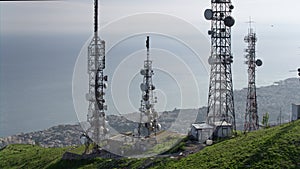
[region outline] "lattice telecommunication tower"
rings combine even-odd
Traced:
[[[211,66],[209,89],[208,99],[207,122],[209,124],[214,125],[219,122],[225,122],[232,125],[232,129],[235,130],[235,115],[234,104],[233,89],[232,76],[231,65],[233,62],[233,57],[231,51],[231,27],[234,25],[235,21],[231,15],[231,13],[234,7],[231,2],[231,0],[211,0],[211,9],[206,9],[204,13],[206,19],[211,21],[211,29],[207,32],[211,37],[211,54],[208,61]]]
[[[256,48],[255,50],[257,39],[256,34],[251,26],[252,21],[250,19],[249,23],[250,27],[248,31],[248,34],[249,35],[245,36],[244,40],[248,45],[246,49],[245,50],[246,53],[245,58],[248,60],[244,63],[248,65],[248,89],[247,96],[246,111],[245,116],[244,131],[247,132],[254,130],[256,130],[259,128],[259,124],[257,108],[257,103],[256,86],[255,82],[256,72],[256,66],[262,66],[262,61],[259,59],[256,60]]]
[[[156,132],[160,129],[160,125],[158,122],[158,114],[154,108],[156,101],[157,103],[157,99],[154,95],[155,86],[153,84],[152,77],[154,73],[152,66],[152,60],[150,60],[149,40],[149,36],[147,36],[146,44],[147,52],[147,58],[144,62],[144,67],[145,68],[141,69],[140,73],[143,77],[143,83],[141,83],[140,88],[142,92],[141,106],[139,110],[140,110],[140,120],[138,128],[138,135],[141,136],[142,134],[142,128],[146,128],[147,132],[146,131],[145,137],[149,137],[153,132],[156,136]]]
[[[98,0],[94,0],[94,34],[93,38],[88,47],[88,63],[89,85],[89,91],[86,96],[87,101],[89,102],[87,120],[89,124],[89,127],[87,131],[88,136],[92,139],[97,146],[98,146],[100,142],[107,137],[108,131],[106,127],[105,112],[107,109],[107,105],[105,105],[105,100],[104,96],[105,94],[104,90],[107,88],[107,84],[108,76],[104,75],[105,63],[105,41],[100,39],[99,35],[98,26]]]

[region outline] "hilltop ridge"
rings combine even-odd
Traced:
[[[148,168],[162,169],[169,168],[222,168],[288,168],[300,168],[300,120],[267,129],[263,129],[245,134],[239,134],[237,137],[214,144],[205,148],[198,152],[185,157],[178,158],[170,157],[156,157],[136,159],[132,158],[112,159],[105,159],[99,158],[83,160],[62,160],[62,154],[73,147],[59,148],[43,148],[39,146],[29,145],[9,145],[0,151],[0,168],[45,168],[49,169],[56,168],[123,168],[121,169]],[[181,142],[177,150],[183,152],[186,142]],[[76,151],[81,151],[83,147],[80,148]]]
[[[279,124],[279,119],[280,111],[281,109],[282,123],[290,122],[291,108],[291,103],[300,103],[300,82],[298,78],[290,78],[275,83],[271,85],[257,88],[259,121],[264,113],[269,112],[270,114],[270,123],[274,125]],[[0,147],[5,145],[18,143],[27,144],[37,144],[46,147],[55,147],[74,146],[80,144],[79,138],[83,131],[79,124],[73,125],[63,125],[55,126],[45,130],[27,133],[22,133],[4,138],[0,138]],[[182,127],[189,121],[180,120],[178,124],[173,124],[178,116],[179,111],[184,115],[189,115],[189,113],[196,113],[198,114],[194,122],[200,122],[205,121],[206,111],[206,107],[190,109],[175,109],[171,111],[165,111],[160,113],[159,121],[162,125],[162,129],[165,130],[172,126],[176,131],[187,135],[187,129]],[[246,108],[246,104],[247,88],[234,91],[235,103],[236,121],[238,130],[243,130],[244,115]],[[107,119],[111,127],[120,132],[132,131],[136,128],[138,124],[122,116],[108,115]]]

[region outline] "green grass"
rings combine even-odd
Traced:
[[[165,136],[162,138],[160,138],[160,142],[162,143],[156,145],[146,152],[146,154],[160,154],[164,153],[168,151],[170,151],[170,149],[174,149],[171,147],[176,147],[182,142],[179,142],[185,138],[182,136],[178,137],[180,136],[176,136],[168,135],[170,136]]]
[[[246,135],[242,134],[238,135],[236,138],[224,141],[205,148],[205,149],[197,153],[181,159],[177,160],[166,159],[162,162],[152,168],[182,168],[183,165],[186,168],[300,168],[300,121],[280,126],[248,133]]]
[[[173,147],[167,151],[162,154],[171,154],[183,151],[184,150],[186,145],[186,140],[187,142],[189,138],[187,137],[189,136],[187,136],[183,138],[179,143],[174,145],[174,147]]]
[[[38,146],[26,145],[10,145],[0,151],[0,168],[51,168],[136,168],[146,167],[155,168],[210,168],[300,168],[300,121],[298,121],[273,128],[265,129],[249,133],[245,135],[240,133],[236,138],[220,142],[206,148],[199,152],[180,159],[161,158],[130,159],[126,158],[117,160],[96,158],[89,160],[75,160],[71,161],[65,160],[61,160],[62,154],[70,148],[43,148]],[[184,143],[180,143],[173,149],[170,152],[184,149]],[[83,147],[79,147],[72,150],[74,152],[82,153]]]
[[[4,149],[0,151],[0,169],[19,169],[23,168],[36,169],[42,168],[53,169],[63,169],[68,168],[66,169],[77,168],[86,168],[84,169],[93,168],[132,168],[130,167],[137,168],[143,160],[131,159],[122,159],[118,160],[106,159],[97,158],[88,160],[60,160],[64,152],[69,151],[70,148],[43,148],[38,146],[28,145],[16,144],[14,145],[9,145]],[[79,147],[71,150],[71,152],[80,154],[83,152],[84,146]]]
[[[66,148],[43,148],[38,146],[28,145],[23,145],[19,144],[21,145],[10,145],[8,146],[0,152],[0,168],[18,168],[16,169],[23,168],[41,168],[45,167],[45,168],[53,163],[55,163],[61,159],[63,153],[68,149]]]

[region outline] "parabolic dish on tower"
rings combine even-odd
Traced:
[[[255,63],[256,63],[257,66],[262,66],[263,62],[261,61],[263,60],[257,59]]]
[[[204,13],[205,19],[210,20],[213,18],[213,11],[210,9],[206,9]]]
[[[225,16],[224,23],[225,25],[229,27],[232,27],[235,23],[235,21],[233,17],[229,16],[227,16],[226,18]]]

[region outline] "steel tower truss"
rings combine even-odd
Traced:
[[[244,57],[248,60],[245,62],[248,66],[248,91],[247,96],[246,111],[245,116],[244,131],[247,132],[254,130],[257,130],[259,127],[258,121],[257,104],[256,88],[255,79],[256,66],[261,66],[262,62],[260,59],[256,60],[255,51],[256,51],[255,47],[256,45],[257,39],[256,35],[251,27],[251,20],[250,22],[250,26],[247,37],[246,35],[244,39],[244,40],[248,45],[247,49],[244,51],[247,53]]]
[[[104,91],[107,86],[107,76],[104,75],[105,63],[105,41],[100,39],[98,35],[98,0],[95,0],[94,5],[94,35],[92,40],[88,47],[88,63],[89,85],[89,92],[87,95],[87,99],[89,103],[88,107],[88,111],[87,120],[90,125],[87,131],[88,136],[98,145],[106,136],[108,131],[105,124],[105,110],[107,110],[107,105],[105,105],[105,99],[104,97],[105,93]]]
[[[143,77],[143,84],[142,82],[140,86],[142,93],[141,106],[139,110],[140,110],[140,122],[138,128],[138,133],[140,137],[143,124],[147,131],[146,137],[150,136],[151,133],[156,133],[159,128],[159,125],[157,120],[158,118],[158,113],[155,111],[154,106],[157,101],[153,91],[155,88],[152,81],[152,77],[154,74],[154,72],[152,68],[152,61],[148,58],[150,57],[149,44],[149,36],[147,36],[146,44],[147,50],[147,58],[144,62],[144,67],[140,72]]]
[[[234,106],[233,87],[232,78],[231,65],[233,61],[233,57],[231,51],[231,28],[234,24],[234,19],[230,16],[233,8],[234,8],[230,0],[211,0],[211,9],[205,10],[205,17],[207,20],[211,20],[211,30],[208,31],[208,33],[211,37],[211,55],[209,58],[209,64],[211,65],[210,82],[209,87],[208,102],[207,119],[207,123],[213,125],[217,122],[226,122],[231,124],[235,131],[235,115]]]

